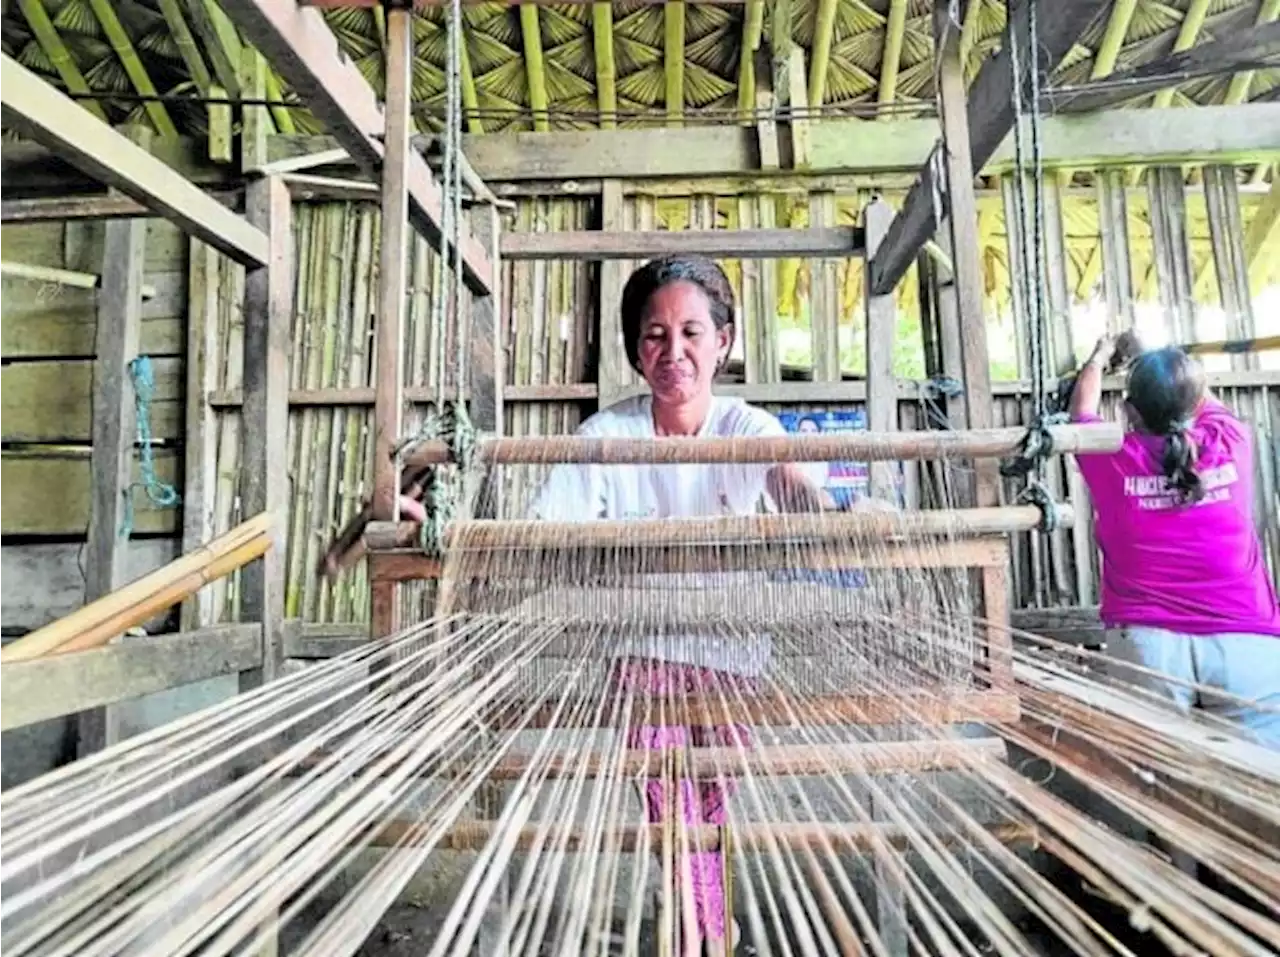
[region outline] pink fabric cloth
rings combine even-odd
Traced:
[[[1169,489],[1161,466],[1164,438],[1130,431],[1118,452],[1076,457],[1093,499],[1096,535],[1103,557],[1101,616],[1107,627],[1138,626],[1161,628],[1184,634],[1245,633],[1280,636],[1280,607],[1253,522],[1253,451],[1248,429],[1218,400],[1207,399],[1187,435],[1199,450],[1196,469],[1205,487],[1204,499],[1192,505],[1181,505]],[[1078,422],[1102,422],[1097,415],[1085,415]]]
[[[734,693],[755,694],[756,688],[752,679],[682,664],[632,658],[621,661],[614,675],[619,686],[642,695],[691,695],[723,692],[731,701]],[[724,939],[726,906],[723,897],[723,860],[719,851],[691,851],[681,870],[691,882],[697,928],[702,938]],[[711,726],[658,725],[633,727],[628,736],[628,747],[656,750],[675,748],[751,745],[750,730],[743,724]],[[677,806],[687,827],[702,824],[720,825],[726,822],[726,803],[735,789],[732,779],[694,781],[684,778],[676,783],[678,793]],[[646,813],[650,823],[661,823],[671,807],[672,796],[662,780],[648,780],[645,790]]]

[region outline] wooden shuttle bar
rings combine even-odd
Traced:
[[[1027,432],[1024,427],[958,431],[942,430],[716,438],[664,437],[649,439],[622,439],[573,436],[542,436],[482,439],[475,452],[481,461],[491,464],[701,464],[842,461],[884,461],[959,458],[997,458],[1015,455]],[[1123,441],[1123,428],[1117,423],[1050,426],[1054,453],[1090,454],[1118,451]],[[405,468],[417,468],[451,461],[450,447],[441,439],[417,443],[405,456]]]
[[[826,745],[784,745],[760,747],[742,751],[734,747],[693,748],[680,754],[681,772],[700,779],[753,775],[762,777],[843,774],[880,775],[905,771],[922,772],[961,769],[983,762],[1006,760],[1008,748],[1003,740],[995,737],[956,741],[875,742]],[[533,775],[554,778],[576,775],[585,763],[587,776],[594,778],[616,773],[628,777],[653,773],[662,767],[662,751],[630,749],[619,763],[614,755],[598,752],[587,756],[559,754],[533,767]],[[531,768],[530,758],[521,755],[502,759],[488,776],[492,780],[518,780]]]
[[[647,696],[642,700],[648,706],[632,708],[630,727],[658,724],[713,726],[740,723],[764,726],[790,726],[798,723],[816,726],[878,726],[889,725],[942,726],[964,722],[1013,723],[1020,719],[1020,701],[1016,692],[977,689],[917,691],[895,694],[833,693],[800,697],[781,695],[725,695]],[[525,705],[517,704],[488,714],[483,723],[495,728],[548,728],[564,726],[584,727],[583,719],[556,718],[560,706],[549,703],[531,715]],[[586,721],[598,727],[614,727],[623,722],[606,714]]]
[[[857,539],[877,541],[926,536],[974,536],[1029,531],[1041,525],[1042,513],[1035,505],[948,510],[837,512],[677,518],[673,519],[560,522],[529,520],[480,520],[455,522],[446,527],[443,544],[446,551],[467,550],[621,548],[629,550],[687,546],[745,546],[792,541],[808,544],[827,542],[838,544]],[[365,542],[370,550],[401,549],[419,543],[419,524],[408,522],[371,522],[365,532]],[[1075,516],[1070,505],[1059,505],[1059,520],[1068,528]]]
[[[825,544],[793,543],[780,549],[767,542],[729,547],[714,545],[656,546],[614,552],[565,544],[553,550],[556,569],[567,569],[575,581],[584,585],[593,579],[610,583],[628,575],[689,574],[712,572],[909,568],[1003,568],[1008,560],[1008,543],[1002,536],[912,543],[878,543],[872,548]],[[540,565],[525,569],[527,561],[513,566],[508,553],[470,553],[449,570],[458,581],[499,580],[513,584],[539,576],[545,581],[546,569]],[[426,554],[418,547],[406,547],[373,553],[373,576],[382,581],[406,581],[440,577],[442,566],[441,559]]]
[[[843,822],[754,823],[728,828],[734,846],[751,850],[770,847],[775,843],[790,847],[833,848],[838,853],[867,852],[885,844],[899,850],[909,847],[911,836],[896,825]],[[534,824],[521,829],[514,846],[517,853],[536,849],[598,852],[602,843],[612,844],[616,839],[619,851],[633,852],[646,847],[654,851],[664,845],[664,824],[620,825],[598,831],[590,828],[555,825],[545,829]],[[479,851],[500,835],[496,823],[476,821],[454,824],[433,846],[438,849],[452,851]],[[390,823],[371,841],[373,847],[421,846],[432,829],[430,821],[396,821]],[[681,829],[681,838],[696,850],[718,851],[725,828],[715,825],[699,825]],[[1015,823],[984,826],[988,834],[1005,844],[1026,844],[1036,841],[1037,831],[1033,826]],[[951,833],[932,836],[948,845],[960,839]]]

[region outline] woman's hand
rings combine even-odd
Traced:
[[[1117,346],[1117,337],[1105,334],[1098,339],[1092,352],[1085,365],[1093,365],[1101,371],[1107,370],[1116,354]]]
[[[834,509],[835,504],[826,492],[809,480],[802,470],[791,462],[774,466],[767,475],[766,484],[767,490],[780,510],[784,512],[820,512]]]

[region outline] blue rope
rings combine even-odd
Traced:
[[[134,388],[135,400],[137,440],[141,446],[140,457],[141,481],[131,483],[124,491],[124,512],[120,533],[121,538],[128,538],[132,535],[134,524],[133,491],[137,488],[142,488],[153,505],[159,508],[173,508],[180,503],[181,497],[175,487],[159,480],[155,467],[150,414],[156,388],[154,369],[150,357],[143,354],[131,361],[127,367]]]

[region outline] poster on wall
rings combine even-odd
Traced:
[[[840,410],[813,412],[778,412],[778,418],[787,432],[795,434],[866,432],[867,424],[865,410]],[[838,506],[845,509],[870,495],[870,470],[867,463],[852,461],[826,462],[826,474],[822,485]],[[788,580],[825,584],[836,587],[855,588],[865,587],[867,583],[866,573],[859,568],[833,570],[793,569],[785,575]]]
[[[838,411],[779,413],[778,418],[789,433],[846,433],[866,430],[867,426],[865,412],[861,410],[842,410]],[[870,481],[868,464],[863,462],[832,462],[827,464],[826,477],[823,485],[839,507],[846,508],[851,504],[869,495]]]

